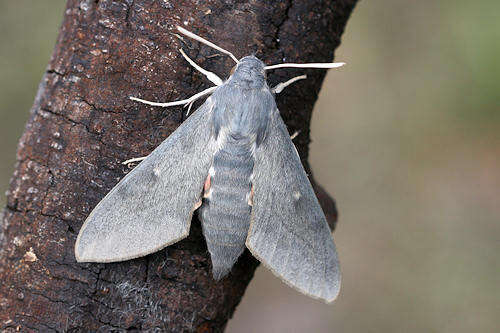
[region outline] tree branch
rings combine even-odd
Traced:
[[[121,1],[69,1],[55,50],[41,83],[24,133],[19,143],[16,168],[11,183],[0,235],[0,330],[58,330],[158,329],[170,331],[221,331],[240,300],[258,264],[246,251],[235,266],[229,277],[218,283],[212,279],[210,261],[199,223],[194,221],[188,238],[161,251],[143,258],[113,264],[76,264],[73,252],[76,235],[86,217],[99,201],[129,170],[119,163],[129,158],[147,155],[184,120],[184,109],[150,107],[128,100],[132,96],[157,101],[171,101],[185,98],[208,87],[210,83],[187,64],[177,50],[182,46],[191,58],[205,68],[219,74],[228,73],[233,64],[231,59],[186,38],[181,40],[173,34],[175,25],[182,25],[233,52],[238,57],[254,53],[268,64],[287,62],[330,62],[356,0],[328,1],[208,1],[204,2],[131,0]],[[306,166],[311,112],[325,74],[322,70],[310,70],[307,80],[289,87],[277,97],[278,105],[291,133],[300,130],[300,134],[294,141]],[[269,78],[271,87],[305,71],[282,69],[273,71]],[[323,206],[333,222],[336,215],[334,202],[323,192]]]

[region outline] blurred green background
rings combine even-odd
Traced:
[[[349,63],[345,67],[329,72],[313,116],[311,159],[316,178],[336,197],[340,211],[339,225],[335,235],[343,273],[343,285],[340,297],[331,307],[305,297],[286,286],[261,266],[228,327],[229,332],[495,332],[500,326],[500,136],[500,4],[499,0],[479,1],[387,1],[361,1],[353,12],[335,59]],[[6,190],[13,170],[16,146],[34,98],[37,86],[51,54],[64,10],[64,1],[0,1],[0,138],[1,142],[0,189]]]

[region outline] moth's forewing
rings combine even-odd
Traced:
[[[193,211],[200,198],[204,181],[207,176],[215,146],[212,131],[212,100],[208,98],[205,103],[143,161],[120,181],[99,203],[87,218],[79,233],[75,246],[75,255],[78,262],[108,262],[121,261],[146,255],[178,241],[188,235]]]

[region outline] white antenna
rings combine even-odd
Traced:
[[[270,70],[280,68],[292,67],[295,68],[317,68],[322,69],[337,68],[342,66],[346,64],[343,62],[339,62],[337,63],[308,63],[304,64],[292,63],[285,63],[266,66],[265,65],[264,70]]]
[[[222,48],[203,38],[179,26],[177,26],[177,28],[180,32],[188,37],[189,37],[207,45],[223,53],[228,55],[238,64],[239,62],[237,58],[230,52]]]

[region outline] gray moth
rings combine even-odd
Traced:
[[[87,218],[80,231],[75,246],[75,254],[77,262],[112,262],[128,260],[153,253],[188,236],[193,212],[198,210],[203,232],[211,258],[213,278],[218,280],[227,275],[246,247],[266,267],[286,283],[304,294],[329,302],[335,300],[340,288],[340,273],[336,249],[330,229],[276,105],[274,95],[290,84],[306,76],[294,78],[271,89],[266,82],[266,70],[284,67],[335,68],[344,63],[312,64],[282,64],[267,66],[255,56],[246,56],[239,60],[229,52],[178,26],[180,32],[231,56],[236,63],[233,74],[225,81],[198,66],[181,51],[186,60],[216,85],[186,100],[167,103],[156,103],[135,98],[131,99],[148,104],[161,106],[190,105],[201,96],[210,95],[203,104],[149,155],[130,172],[100,201]]]

